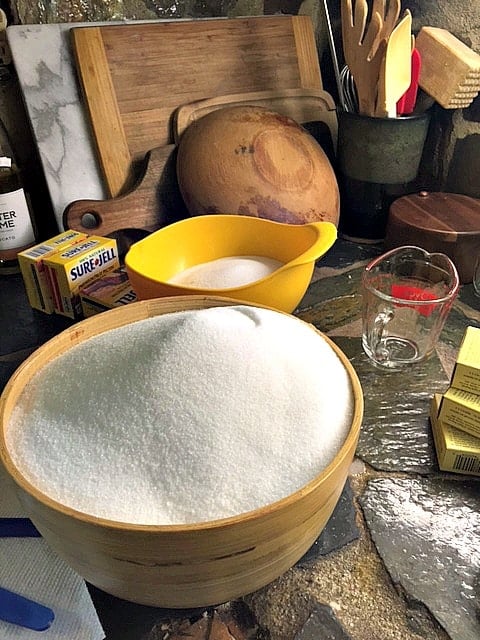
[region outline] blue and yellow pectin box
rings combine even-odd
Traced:
[[[81,289],[97,278],[120,267],[117,244],[115,239],[98,236],[89,236],[84,241],[67,248],[44,260],[46,266],[54,303],[55,312],[71,318],[78,318],[82,316],[82,307],[79,293]]]
[[[80,290],[80,296],[83,312],[86,318],[100,312],[129,304],[136,301],[137,297],[131,286],[125,268],[120,268],[104,275],[90,283]]]
[[[49,314],[54,313],[54,303],[46,268],[44,260],[63,250],[67,247],[71,246],[87,238],[87,234],[72,230],[68,230],[57,235],[44,242],[40,243],[21,252],[17,256],[25,287],[29,303],[31,307]]]

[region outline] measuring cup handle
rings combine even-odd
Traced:
[[[372,332],[372,349],[379,361],[386,358],[388,354],[382,342],[385,328],[389,322],[393,319],[394,315],[393,310],[387,310],[379,313],[374,320]]]
[[[480,296],[480,254],[477,258],[474,268],[473,279],[473,285],[476,295]]]

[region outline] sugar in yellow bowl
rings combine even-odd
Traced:
[[[168,296],[200,294],[225,297],[249,303],[265,305],[286,312],[292,312],[301,300],[310,282],[316,261],[324,255],[337,239],[337,228],[331,222],[317,222],[301,225],[287,224],[249,216],[218,214],[191,217],[163,228],[133,245],[127,253],[125,263],[131,284],[140,300]]]

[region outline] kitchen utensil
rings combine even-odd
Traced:
[[[184,133],[178,146],[177,171],[179,187],[190,215],[200,215],[218,212],[253,216],[297,224],[326,220],[338,224],[339,198],[336,176],[328,158],[316,140],[296,122],[268,109],[248,105],[221,109],[210,113],[191,125]]]
[[[342,0],[341,10],[342,36],[345,61],[353,76],[357,92],[359,106],[358,110],[361,115],[374,115],[376,102],[378,78],[386,46],[386,39],[378,39],[383,27],[383,18],[378,12],[374,13],[367,27],[368,6],[366,0],[356,0],[354,13],[352,9],[352,0]],[[376,50],[372,54],[372,49],[375,44]]]
[[[0,538],[5,537],[39,537],[40,535],[32,523],[28,518],[10,517],[0,517]]]
[[[393,248],[407,244],[415,244],[431,252],[440,252],[449,256],[457,267],[461,283],[469,283],[473,280],[474,257],[480,253],[480,200],[459,194],[421,191],[398,198],[391,205],[386,229],[385,248]]]
[[[325,337],[340,359],[351,382],[354,400],[351,427],[344,443],[330,465],[309,483],[285,499],[246,514],[216,521],[187,525],[134,525],[95,518],[62,505],[33,487],[12,461],[5,436],[11,416],[21,393],[32,377],[53,359],[78,344],[105,331],[164,313],[237,304],[230,299],[191,295],[138,302],[85,320],[66,330],[35,351],[16,371],[7,384],[0,400],[0,458],[6,470],[14,480],[29,515],[49,545],[82,576],[92,584],[118,597],[153,606],[181,608],[202,607],[228,601],[260,588],[280,575],[298,561],[317,538],[330,517],[343,489],[356,448],[363,414],[363,397],[358,377],[347,357],[329,338]]]
[[[146,153],[153,148],[174,143],[171,128],[172,114],[178,106],[204,98],[244,92],[298,88],[323,89],[313,27],[309,16],[277,15],[229,19],[199,19],[72,28],[70,32],[76,64],[98,151],[99,159],[110,195],[116,196],[129,190],[135,177],[134,164],[143,160]]]
[[[411,55],[411,80],[409,88],[407,90],[397,103],[397,115],[400,116],[409,115],[414,112],[418,91],[418,84],[421,67],[421,57],[418,49],[414,48],[413,47]]]
[[[346,109],[346,103],[342,81],[341,80],[337,54],[330,17],[329,9],[327,0],[323,0],[323,8],[327,30],[327,34],[334,72],[336,83],[340,106],[344,109]]]
[[[421,28],[416,39],[416,46],[422,58],[422,67],[419,79],[419,86],[445,109],[465,108],[469,106],[478,94],[480,90],[480,55],[478,54],[448,31],[440,28],[426,26]]]
[[[375,53],[381,40],[387,41],[397,22],[401,11],[401,0],[389,0],[388,4],[388,8],[386,8],[386,0],[374,0],[372,6],[372,15],[378,12],[382,19],[382,27],[373,44],[371,53]]]
[[[36,631],[43,631],[49,628],[54,620],[54,612],[49,608],[41,604],[12,591],[0,587],[0,620],[16,625]]]
[[[402,246],[381,255],[368,264],[362,275],[362,317],[363,323],[362,345],[366,354],[376,366],[389,370],[401,369],[424,360],[433,352],[435,345],[459,288],[459,278],[454,264],[446,255],[439,253],[430,253],[416,246]]]
[[[125,262],[130,282],[139,299],[192,294],[219,295],[256,304],[262,304],[288,312],[292,312],[303,296],[310,281],[315,260],[321,257],[333,244],[336,238],[336,227],[328,222],[313,223],[309,225],[290,225],[254,217],[216,214],[208,216],[197,216],[169,225],[134,244],[126,255]],[[169,283],[170,278],[189,267],[221,258],[246,255],[274,258],[284,265],[267,277],[253,283],[239,287],[219,290],[206,290]]]
[[[343,87],[343,91],[345,103],[345,111],[354,113],[358,113],[358,98],[357,94],[354,80],[352,75],[347,65],[342,68],[340,75],[341,80]]]
[[[289,89],[251,92],[213,97],[195,101],[178,107],[173,114],[173,120],[174,142],[178,143],[184,130],[193,122],[217,109],[234,106],[258,106],[267,108],[289,117],[301,124],[312,121],[325,121],[331,130],[332,140],[336,141],[337,133],[337,125],[335,107],[335,103],[331,95],[323,89],[295,88]]]
[[[412,20],[410,11],[407,9],[399,23],[395,27],[390,35],[386,47],[385,55],[382,63],[379,77],[377,106],[375,112],[377,116],[393,118],[397,116],[397,102],[409,88],[411,81],[411,26]]]

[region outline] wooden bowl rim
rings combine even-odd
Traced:
[[[121,308],[113,309],[83,320],[59,333],[35,350],[13,373],[0,397],[0,459],[8,473],[19,487],[36,500],[45,506],[61,514],[89,524],[109,529],[136,532],[167,533],[205,531],[226,528],[261,517],[286,508],[315,491],[319,485],[325,481],[356,445],[363,417],[364,402],[362,388],[356,372],[346,355],[332,340],[313,325],[291,314],[260,304],[251,304],[220,296],[187,295],[167,297],[136,302]],[[30,371],[45,351],[61,337],[72,335],[72,347],[111,329],[161,314],[154,310],[169,305],[180,307],[166,312],[171,313],[190,309],[194,310],[219,306],[250,306],[267,309],[289,316],[309,326],[330,345],[346,369],[351,386],[354,409],[349,431],[340,449],[328,466],[307,483],[289,495],[269,504],[250,511],[219,519],[187,524],[167,524],[163,525],[137,524],[103,518],[72,508],[57,501],[41,491],[27,480],[20,469],[15,465],[9,453],[6,441],[6,430],[10,412],[7,416],[7,401],[13,390],[17,388],[19,379],[25,385],[40,368]],[[105,317],[106,313],[111,320],[126,318],[113,326],[103,325],[103,329],[90,334],[81,330],[98,323],[100,316]],[[129,320],[132,315],[137,316]],[[181,306],[187,304],[193,306]]]

